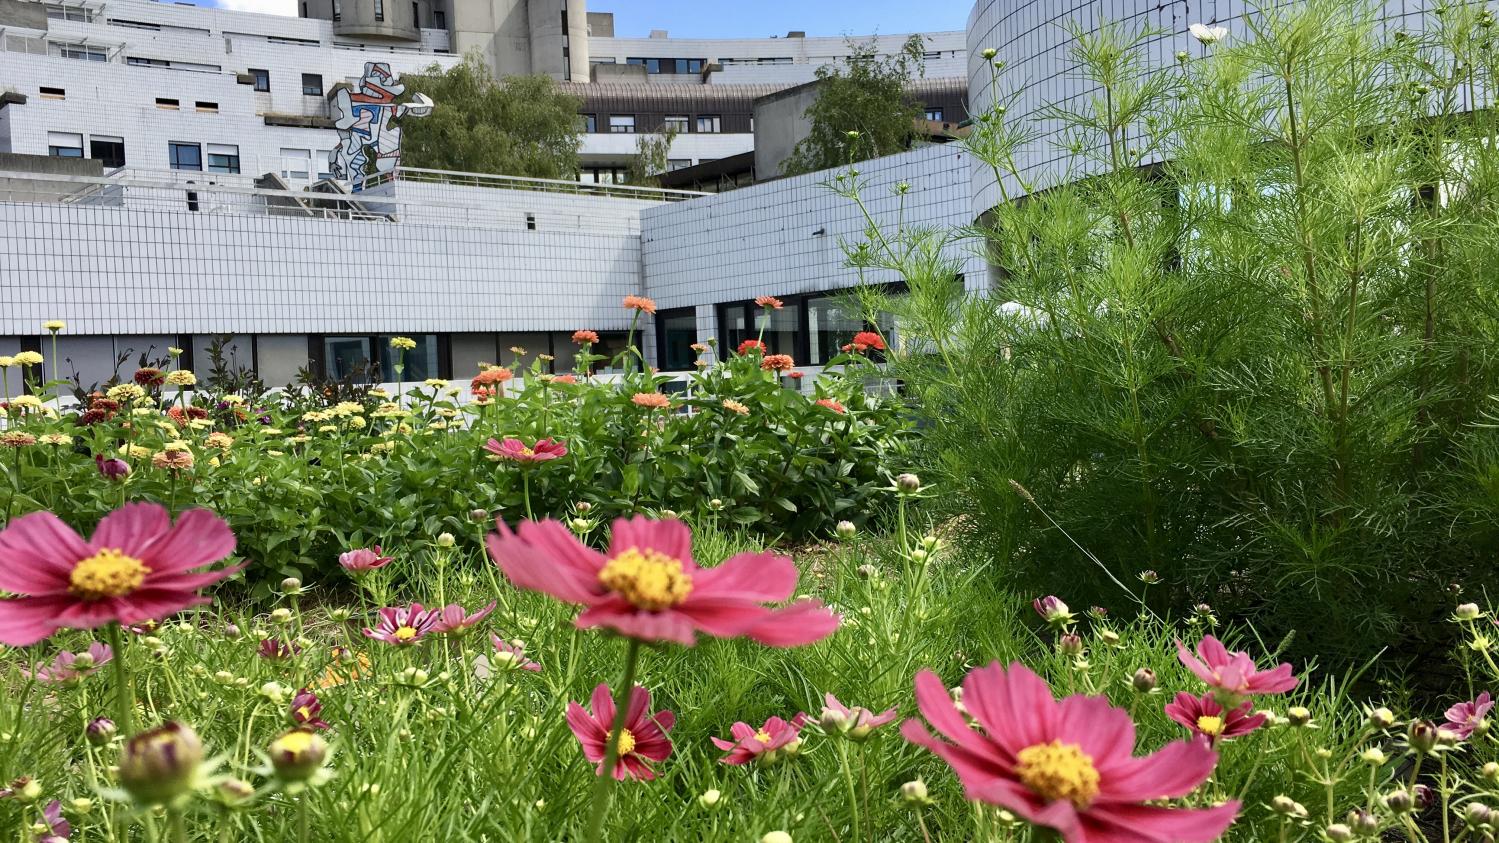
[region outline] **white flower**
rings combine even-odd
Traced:
[[[1228,33],[1227,28],[1220,26],[1214,26],[1210,27],[1200,23],[1194,23],[1189,26],[1189,34],[1204,45],[1217,43],[1227,37]]]

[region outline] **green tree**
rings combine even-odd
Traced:
[[[402,160],[408,166],[542,178],[574,179],[578,171],[579,130],[577,121],[582,99],[564,92],[546,76],[514,76],[495,80],[478,55],[469,54],[462,63],[445,71],[434,63],[422,73],[403,77],[410,93],[426,93],[436,104],[428,117],[403,121]]]
[[[850,43],[851,53],[844,65],[824,65],[817,70],[819,96],[803,115],[811,121],[810,134],[799,142],[781,168],[786,175],[812,172],[904,151],[915,135],[916,121],[923,117],[922,107],[906,93],[913,79],[925,74],[923,37],[913,34],[896,54],[880,57],[874,42]]]
[[[676,129],[665,128],[659,133],[642,135],[637,138],[636,155],[630,162],[627,175],[628,184],[637,186],[660,187],[659,176],[669,168],[669,156],[671,145],[677,134]]]

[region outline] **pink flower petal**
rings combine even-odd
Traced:
[[[683,523],[675,519],[655,521],[643,516],[636,516],[630,519],[618,519],[613,522],[609,555],[611,559],[632,548],[643,550],[654,550],[664,555],[682,562],[685,570],[695,568],[692,558],[690,529]]]
[[[36,512],[14,519],[0,534],[0,589],[19,594],[37,594],[52,591],[65,591],[69,585],[69,576],[76,562],[93,554],[93,549],[55,515],[49,512]]]
[[[819,641],[833,634],[840,624],[841,617],[826,608],[817,599],[798,602],[782,609],[772,611],[770,615],[747,630],[744,634],[760,643],[775,647],[786,647],[801,646]]]
[[[566,602],[588,604],[596,601],[602,591],[597,581],[597,574],[603,563],[602,557],[579,544],[561,523],[549,519],[542,522],[524,522],[518,535],[501,522],[497,526],[497,531],[488,535],[486,542],[491,557],[495,563],[516,586],[550,595]]]
[[[131,502],[108,514],[101,520],[91,537],[90,543],[95,549],[114,548],[129,556],[142,558],[147,547],[172,528],[169,512],[159,504],[144,502]]]
[[[174,527],[138,548],[139,557],[153,573],[168,573],[193,569],[221,560],[232,553],[237,542],[227,523],[214,514],[204,509],[194,509],[180,515]],[[156,519],[152,518],[147,523],[154,524]],[[160,514],[165,517],[167,513],[163,509]]]
[[[699,570],[693,581],[693,595],[705,597],[724,595],[742,599],[766,602],[777,602],[785,600],[793,594],[798,577],[798,571],[792,560],[770,553],[741,553],[730,558],[718,566]]]
[[[670,641],[690,647],[695,644],[695,628],[686,615],[671,611],[656,613],[638,610],[621,600],[612,600],[611,602],[594,606],[582,612],[574,623],[580,629],[600,627],[612,629],[623,635],[645,641]]]
[[[1170,743],[1152,755],[1118,761],[1107,768],[1107,775],[1101,776],[1099,800],[1114,802],[1135,802],[1179,797],[1191,792],[1209,777],[1217,760],[1217,753],[1200,741],[1183,740]]]

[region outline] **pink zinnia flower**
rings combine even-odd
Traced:
[[[715,746],[728,753],[720,762],[731,765],[741,765],[756,761],[765,764],[770,764],[787,754],[780,751],[791,747],[792,752],[800,744],[799,733],[807,721],[806,713],[799,713],[789,721],[777,716],[770,717],[763,726],[757,729],[742,721],[736,722],[730,727],[733,740],[710,737]]]
[[[699,568],[692,559],[690,529],[678,519],[655,521],[639,516],[614,521],[608,554],[602,554],[581,543],[557,520],[522,522],[516,533],[502,522],[486,541],[491,556],[510,580],[519,586],[587,607],[576,620],[578,628],[605,627],[642,641],[674,641],[691,647],[698,632],[724,638],[746,636],[769,646],[785,647],[813,643],[833,633],[840,619],[816,600],[803,601],[775,610],[762,604],[786,600],[794,593],[798,572],[792,560],[769,553],[740,553],[714,568]]]
[[[780,310],[783,306],[782,300],[773,296],[767,295],[763,295],[755,298],[754,302],[759,307],[774,310]]]
[[[322,730],[330,728],[330,724],[320,718],[322,707],[320,701],[314,692],[306,688],[301,688],[293,698],[290,704],[289,717],[292,725],[296,727],[311,730]]]
[[[490,438],[484,446],[484,449],[505,459],[522,463],[537,463],[552,460],[564,456],[568,453],[565,443],[548,438],[537,441],[534,446],[527,446],[521,440],[514,438],[505,438],[503,442]]]
[[[873,730],[896,720],[898,716],[897,709],[892,707],[876,715],[863,707],[848,707],[843,704],[831,693],[827,693],[822,717],[824,722],[838,721],[838,732],[853,740],[861,742],[867,738]],[[830,718],[830,712],[837,716]]]
[[[103,478],[113,481],[126,479],[132,471],[130,465],[122,459],[114,458],[109,458],[96,454],[95,457],[96,469]]]
[[[440,610],[436,610],[438,617],[432,629],[433,633],[461,634],[479,623],[495,609],[496,605],[495,600],[472,614],[467,614],[465,609],[459,604],[449,604]]]
[[[1490,693],[1486,691],[1481,693],[1475,700],[1458,703],[1450,707],[1445,713],[1446,723],[1441,727],[1454,733],[1462,740],[1469,739],[1477,728],[1494,706]]]
[[[94,641],[84,653],[76,654],[70,651],[61,651],[54,659],[50,665],[37,665],[33,671],[21,670],[21,674],[25,677],[43,683],[63,683],[89,676],[113,659],[112,648],[105,643]]]
[[[363,634],[367,637],[388,643],[402,646],[415,644],[434,630],[439,618],[439,610],[427,610],[419,603],[414,603],[408,607],[388,607],[380,609],[378,613],[379,619],[375,629],[363,628]]]
[[[963,704],[981,728],[971,728],[936,674],[922,670],[915,680],[917,703],[925,720],[947,740],[931,735],[918,719],[906,720],[901,730],[906,739],[934,751],[953,768],[970,799],[1001,806],[1034,825],[1055,829],[1067,843],[1145,843],[1149,842],[1196,843],[1217,840],[1239,812],[1237,801],[1206,809],[1171,808],[1156,803],[1189,794],[1210,776],[1218,755],[1202,741],[1185,740],[1172,743],[1150,756],[1134,757],[1135,727],[1128,714],[1100,696],[1073,695],[1058,702],[1044,681],[1018,662],[1004,669],[997,662],[969,673],[963,683]]]
[[[763,353],[768,349],[762,341],[755,339],[747,339],[740,343],[736,350],[739,355],[744,355],[752,351]]]
[[[1179,639],[1177,643],[1179,660],[1200,679],[1215,690],[1222,701],[1232,703],[1242,697],[1283,693],[1295,688],[1300,681],[1292,675],[1293,667],[1284,663],[1268,671],[1259,671],[1251,657],[1245,651],[1231,652],[1214,636],[1208,634],[1198,644],[1195,659]]]
[[[624,728],[619,738],[618,755],[612,774],[617,781],[622,779],[651,780],[656,775],[647,762],[663,762],[672,752],[672,744],[667,735],[675,723],[674,713],[666,710],[649,715],[650,695],[648,691],[637,685],[631,690]],[[616,713],[615,702],[608,686],[602,683],[594,689],[591,699],[591,713],[576,702],[569,702],[566,712],[566,721],[582,746],[586,760],[596,765],[596,774],[602,775],[606,746]]]
[[[129,624],[168,616],[190,607],[210,602],[197,591],[240,570],[241,566],[193,572],[232,553],[236,539],[227,524],[211,512],[199,508],[182,514],[174,526],[165,507],[151,503],[129,503],[104,517],[87,542],[51,512],[37,512],[14,519],[0,534],[0,589],[23,596],[0,601],[0,644],[28,646],[63,628],[90,629],[114,622]]]
[[[523,646],[506,640],[496,634],[491,633],[491,642],[498,655],[496,660],[502,662],[502,666],[507,665],[519,669],[538,672],[542,669],[538,663],[526,656]]]
[[[1257,729],[1266,722],[1268,715],[1252,713],[1252,703],[1247,701],[1234,709],[1225,709],[1211,693],[1198,698],[1187,692],[1178,692],[1174,702],[1164,706],[1165,713],[1174,720],[1184,726],[1196,736],[1203,738],[1211,745],[1215,745],[1219,740],[1247,734]]]
[[[338,558],[339,564],[347,571],[357,577],[383,567],[393,561],[393,557],[384,556],[381,546],[377,545],[370,549],[360,548],[342,553]]]

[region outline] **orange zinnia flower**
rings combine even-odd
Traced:
[[[629,309],[635,310],[649,314],[654,314],[656,311],[656,303],[651,299],[646,297],[633,295],[626,295],[623,300],[623,306]]]
[[[671,402],[668,396],[657,392],[643,392],[632,395],[631,401],[638,406],[654,409],[662,409],[670,407]]]

